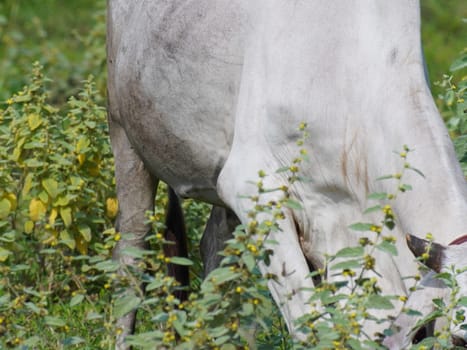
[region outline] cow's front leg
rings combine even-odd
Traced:
[[[201,240],[200,247],[204,268],[204,275],[206,276],[213,270],[219,266],[223,258],[219,253],[224,249],[225,242],[232,237],[232,233],[240,222],[235,213],[228,209],[223,207],[213,206],[211,213]]]
[[[146,223],[145,212],[154,209],[154,199],[157,180],[148,172],[139,156],[136,153],[129,141],[124,130],[117,124],[110,121],[109,126],[112,148],[115,159],[115,167],[117,194],[119,205],[119,211],[116,226],[117,231],[122,233],[122,240],[119,241],[113,252],[113,258],[118,261],[123,265],[120,270],[120,274],[124,275],[126,268],[123,266],[135,266],[135,260],[121,252],[127,247],[132,247],[145,248],[145,237],[150,228]],[[124,344],[125,337],[134,331],[135,321],[135,311],[128,314],[117,321],[117,327],[122,331],[117,338],[116,349],[121,350],[130,348]],[[124,293],[131,293],[133,288],[129,287]]]
[[[268,287],[286,322],[289,330],[296,337],[302,339],[303,335],[296,330],[295,320],[309,312],[311,308],[308,301],[311,296],[310,291],[313,287],[313,280],[309,277],[310,271],[307,262],[300,245],[298,228],[291,210],[284,208],[283,213],[285,217],[277,222],[281,230],[269,232],[267,239],[278,243],[267,247],[273,250],[273,254],[268,265],[263,263],[258,265],[263,275],[275,276],[269,280]],[[254,175],[249,178],[241,177],[235,169],[239,169],[238,165],[224,168],[218,181],[218,189],[222,200],[230,206],[239,218],[242,224],[248,225],[250,219],[247,212],[253,209],[254,204],[248,197],[258,196],[258,190],[255,186],[248,183]],[[260,203],[278,203],[284,198],[280,191],[260,194]],[[269,184],[265,184],[265,188],[277,188],[281,186],[281,182],[277,179],[270,178]],[[273,220],[268,213],[261,213],[255,218],[259,222],[266,220]]]

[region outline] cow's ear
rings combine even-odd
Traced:
[[[425,253],[429,255],[424,259],[421,261],[428,267],[438,273],[441,271],[443,261],[444,257],[444,253],[445,247],[442,245],[434,242],[419,238],[411,234],[407,234],[406,238],[408,246],[417,259],[419,257],[423,258]]]

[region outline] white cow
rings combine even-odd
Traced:
[[[293,321],[309,311],[308,294],[302,287],[312,287],[308,262],[316,268],[322,267],[325,253],[332,254],[344,247],[357,245],[361,234],[347,229],[353,222],[378,220],[370,215],[362,217],[362,211],[371,204],[367,199],[369,192],[393,192],[394,182],[374,180],[379,176],[400,171],[400,159],[390,153],[406,144],[414,148],[411,164],[424,172],[425,179],[414,172],[406,174],[405,181],[413,186],[413,190],[396,200],[394,210],[399,219],[397,228],[399,256],[394,259],[383,253],[376,253],[376,269],[381,275],[381,288],[388,294],[405,294],[407,287],[401,277],[416,273],[416,265],[404,239],[406,231],[422,236],[431,231],[444,247],[467,231],[467,188],[447,132],[437,111],[425,79],[420,34],[420,2],[413,0],[376,1],[372,0],[169,0],[109,0],[108,20],[109,119],[111,139],[116,162],[117,189],[120,206],[119,230],[135,234],[135,240],[122,242],[116,250],[115,257],[124,245],[142,246],[148,227],[144,225],[144,212],[151,209],[158,179],[168,183],[180,196],[199,199],[231,209],[244,224],[252,202],[238,195],[256,195],[257,188],[247,182],[257,179],[258,169],[266,171],[265,187],[277,187],[286,183],[285,175],[274,171],[291,163],[296,154],[297,127],[303,120],[308,123],[310,136],[305,146],[310,150],[310,162],[303,165],[301,171],[313,181],[296,183],[291,189],[292,196],[302,204],[303,210],[287,210],[285,219],[280,222],[282,231],[270,235],[281,243],[274,247],[273,262],[262,271],[277,275],[278,281],[270,283],[270,291],[278,304],[291,332],[295,333]],[[459,245],[448,249],[449,261],[459,267],[467,265],[467,246]],[[386,342],[395,350],[410,342],[407,329]],[[131,330],[135,314],[130,314],[120,323],[125,329],[122,338]],[[467,295],[466,278],[461,276],[462,295]],[[278,200],[278,192],[265,195],[265,200]],[[400,324],[409,327],[416,321],[401,319]],[[455,335],[465,339],[465,331],[453,329]],[[429,310],[428,301],[420,307]]]

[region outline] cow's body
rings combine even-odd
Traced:
[[[446,245],[467,231],[467,190],[447,133],[436,109],[424,77],[418,1],[363,1],[265,0],[127,1],[110,0],[108,45],[110,130],[116,161],[117,188],[120,204],[120,230],[135,233],[136,240],[122,243],[141,245],[148,227],[144,226],[144,211],[151,208],[158,179],[165,181],[182,197],[193,197],[232,209],[242,222],[247,222],[247,211],[252,204],[238,195],[256,195],[257,188],[246,182],[255,179],[260,168],[270,175],[265,179],[265,187],[277,187],[287,182],[285,176],[274,172],[297,157],[297,127],[302,121],[308,122],[310,135],[305,146],[310,152],[310,162],[302,164],[301,171],[313,181],[296,183],[291,189],[293,196],[302,203],[304,210],[286,212],[286,219],[281,221],[282,232],[272,234],[279,242],[270,266],[262,270],[279,275],[279,283],[271,282],[270,289],[291,329],[293,320],[307,311],[306,301],[309,295],[300,288],[312,285],[307,260],[316,267],[322,266],[325,252],[331,254],[344,247],[357,245],[361,235],[348,229],[349,224],[359,221],[379,220],[381,216],[362,216],[363,209],[373,204],[366,199],[370,192],[394,192],[395,182],[374,180],[380,175],[400,172],[403,162],[391,153],[406,144],[415,149],[408,161],[425,174],[425,179],[411,171],[403,179],[415,189],[397,199],[393,208],[400,220],[397,230],[399,257],[378,253],[376,270],[382,275],[381,286],[386,294],[404,294],[408,291],[401,277],[415,274],[416,266],[403,238],[406,232],[422,235],[431,231],[439,242]],[[266,194],[264,200],[278,200],[279,193]]]

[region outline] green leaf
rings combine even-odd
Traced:
[[[35,296],[39,298],[43,297],[42,296],[42,294],[31,288],[24,288],[23,291],[28,294],[31,295]]]
[[[79,153],[83,153],[87,151],[90,144],[90,143],[89,139],[85,136],[81,136],[78,140],[77,144],[76,145],[76,153],[81,154]]]
[[[117,299],[116,299],[113,312],[115,317],[118,318],[125,316],[127,314],[138,307],[141,303],[141,299],[133,294],[130,294]]]
[[[368,199],[377,200],[383,200],[387,199],[387,196],[388,194],[384,192],[380,192],[382,193],[371,193],[368,197]]]
[[[80,224],[79,226],[78,224],[78,230],[86,242],[90,242],[92,237],[91,236],[91,230],[88,226],[84,224]]]
[[[403,192],[409,191],[412,190],[412,186],[408,184],[402,184],[399,188],[400,191]]]
[[[40,315],[42,310],[37,306],[33,303],[31,302],[25,302],[25,305],[36,314],[39,315]]]
[[[72,307],[80,304],[84,299],[84,295],[82,294],[78,294],[74,296],[73,296],[69,303],[70,307]]]
[[[223,268],[218,268],[214,270],[210,273],[206,279],[207,281],[212,280],[217,284],[221,284],[226,282],[232,280],[236,279],[242,275],[240,273],[231,271],[229,267],[221,267]]]
[[[247,251],[243,253],[242,258],[242,259],[246,266],[249,271],[251,271],[255,268],[256,264],[256,260],[255,257],[249,252]]]
[[[467,67],[467,54],[463,54],[462,56],[458,58],[452,63],[450,67],[450,71],[452,72],[463,69],[463,68]]]
[[[425,178],[425,175],[419,170],[415,168],[411,167],[408,168],[408,169],[413,171],[420,175],[421,177]]]
[[[160,341],[163,337],[163,333],[160,331],[152,331],[150,332],[140,333],[136,335],[129,336],[125,338],[125,344],[127,345],[131,345],[136,347],[140,347],[143,349],[154,348],[154,346],[149,345]]]
[[[403,312],[409,316],[423,316],[423,315],[420,311],[413,309],[404,309],[404,311]]]
[[[216,337],[215,341],[214,342],[215,345],[220,346],[230,340],[232,338],[228,335],[226,335],[224,336]],[[226,327],[222,327],[226,329],[226,332],[228,332],[228,329]]]
[[[6,219],[10,213],[11,211],[11,205],[10,201],[6,198],[4,198],[0,200],[0,219]]]
[[[16,235],[15,231],[8,231],[10,232],[6,232],[1,236],[0,237],[0,241],[8,243],[12,243],[16,241],[17,238]]]
[[[464,296],[464,297],[459,298],[457,302],[457,305],[460,306],[467,307],[467,297]]]
[[[13,98],[14,102],[18,103],[19,102],[27,102],[31,100],[31,96],[29,94],[26,94],[22,95],[18,95]]]
[[[22,197],[26,197],[31,189],[33,185],[34,174],[32,172],[27,174],[25,179],[22,191]]]
[[[243,303],[242,308],[241,316],[249,316],[254,314],[254,308],[252,304],[250,303]]]
[[[47,254],[52,255],[57,253],[57,250],[52,248],[47,248],[49,249],[44,249],[40,250],[40,254]]]
[[[371,223],[356,223],[349,226],[349,229],[356,231],[370,231],[370,230],[374,225]]]
[[[424,319],[419,320],[413,328],[414,329],[418,328],[423,325],[427,324],[437,319],[438,318],[443,317],[445,316],[443,311],[439,310],[435,310],[423,318]]]
[[[420,342],[414,345],[410,348],[411,350],[426,349],[432,349],[435,345],[437,343],[437,339],[433,337],[429,337],[424,339]]]
[[[41,337],[37,336],[33,336],[25,340],[22,344],[22,345],[34,348],[36,348],[36,344],[37,346],[41,340]]]
[[[396,247],[395,244],[387,241],[384,241],[377,245],[376,244],[376,248],[391,255],[396,256],[398,255],[398,252]]]
[[[118,262],[116,262],[112,260],[109,260],[102,262],[95,265],[95,268],[101,271],[106,272],[113,272],[118,270],[119,266]]]
[[[122,249],[121,252],[122,255],[134,258],[140,259],[144,257],[144,250],[138,247],[130,246],[129,246]]]
[[[0,262],[5,262],[8,258],[9,256],[13,254],[12,252],[2,247],[0,247]]]
[[[367,300],[365,304],[367,304],[365,306],[369,309],[373,309],[382,310],[380,309],[389,310],[394,309],[394,307],[390,300],[386,297],[379,295],[374,294],[376,295],[370,295]]]
[[[331,270],[339,270],[352,269],[361,267],[362,263],[360,259],[356,260],[348,260],[334,264],[331,266]]]
[[[284,167],[282,167],[276,170],[276,173],[281,173],[289,171],[290,167],[288,166]]]
[[[294,209],[299,210],[303,209],[302,205],[297,201],[293,200],[289,198],[282,204],[285,206],[291,209]]]
[[[96,312],[92,311],[88,312],[85,319],[88,321],[96,320],[98,319],[102,319],[104,318],[103,315],[100,314]]]
[[[12,272],[16,272],[30,270],[31,266],[30,265],[22,264],[19,264],[11,266],[11,270]]]
[[[359,257],[363,256],[364,252],[364,248],[362,247],[346,247],[337,252],[335,255],[336,258],[342,258]]]
[[[33,131],[39,127],[42,123],[43,121],[40,116],[39,114],[34,113],[29,115],[28,116],[28,124],[31,131]]]
[[[223,344],[220,349],[223,350],[235,350],[238,348],[234,345],[229,343],[230,344]]]
[[[71,208],[67,207],[65,208],[60,208],[60,215],[65,225],[65,227],[69,227],[72,223],[72,217]]]
[[[33,168],[42,167],[46,165],[46,163],[38,160],[36,159],[28,159],[24,161],[24,164],[29,168]]]
[[[44,319],[46,325],[53,327],[64,327],[66,324],[66,322],[62,319],[58,317],[50,316],[45,316]]]
[[[364,214],[368,214],[376,211],[381,211],[382,209],[383,208],[379,205],[377,205],[366,209],[364,212]]]
[[[435,305],[440,309],[446,308],[445,307],[445,303],[443,299],[439,298],[436,298],[432,300]]]
[[[376,180],[378,181],[383,180],[395,178],[394,177],[393,175],[383,175],[385,176],[378,177]]]
[[[71,202],[69,201],[75,198],[75,196],[69,195],[68,194],[64,196],[59,196],[55,202],[54,201],[54,205],[55,207],[62,206],[62,207],[66,206]]]
[[[183,257],[179,257],[175,256],[170,258],[170,263],[178,265],[187,266],[192,266],[193,264],[193,263],[190,259]]]
[[[8,294],[4,294],[6,295],[0,296],[0,306],[3,305],[8,304],[6,303],[10,302],[10,295]]]
[[[147,285],[145,289],[147,291],[149,291],[160,288],[164,283],[162,280],[158,279],[155,280]]]
[[[72,238],[67,230],[62,230],[60,233],[60,243],[62,243],[66,245],[69,248],[73,250],[75,249],[76,245],[76,241]]]
[[[347,342],[353,350],[361,350],[364,348],[361,345],[360,341],[359,341],[355,339],[348,339]]]
[[[70,345],[74,345],[81,344],[86,342],[86,340],[80,337],[74,336],[73,337],[69,337],[64,339],[63,341],[63,345],[67,346]]]

